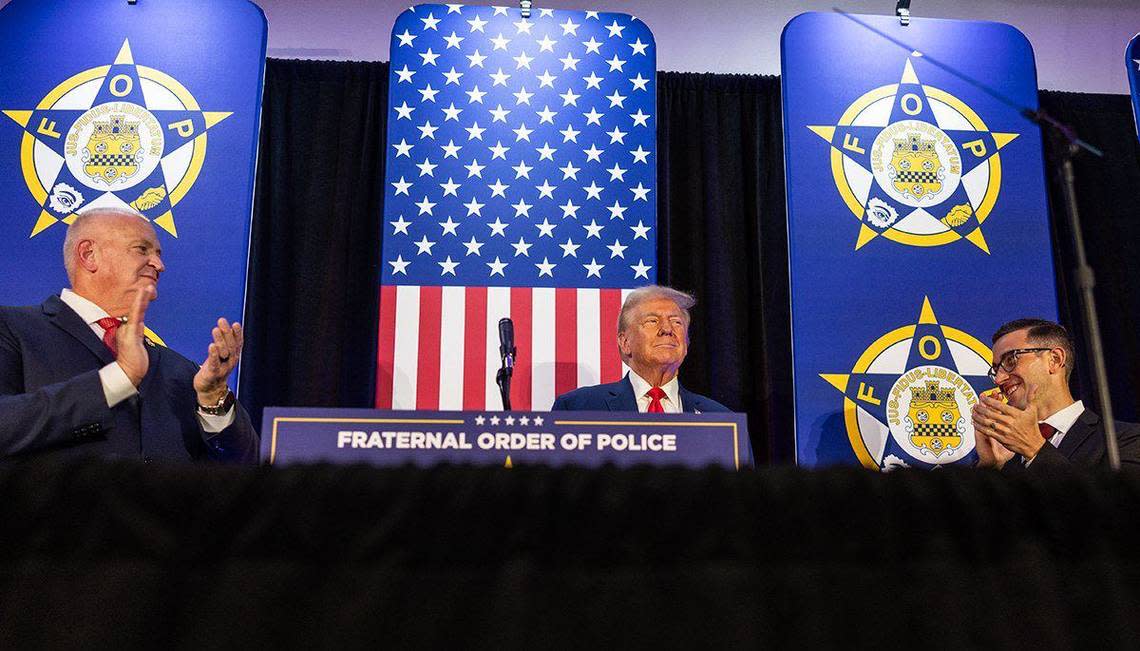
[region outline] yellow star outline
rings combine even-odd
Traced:
[[[862,225],[854,249],[858,250],[880,235],[899,243],[915,246],[940,246],[965,238],[988,255],[989,247],[980,228],[996,202],[1001,182],[1001,166],[998,152],[1021,134],[991,131],[976,112],[956,97],[947,92],[932,86],[921,84],[909,57],[898,84],[889,84],[871,90],[854,101],[834,125],[807,125],[808,129],[830,144],[830,164],[833,178],[844,202]],[[939,233],[918,235],[901,231],[891,227],[878,232],[864,220],[868,197],[861,200],[852,189],[844,171],[845,164],[851,162],[870,174],[870,170],[852,154],[865,153],[862,144],[848,134],[840,138],[836,136],[841,127],[853,126],[861,113],[874,103],[886,98],[899,103],[898,91],[903,84],[920,85],[927,96],[951,107],[967,120],[978,134],[990,134],[996,147],[987,153],[986,162],[989,166],[990,180],[985,194],[975,209],[978,225],[964,236],[952,229]]]
[[[233,114],[228,112],[202,110],[193,95],[178,81],[162,71],[135,63],[128,38],[123,43],[113,63],[84,70],[63,81],[45,95],[34,109],[8,109],[1,111],[24,130],[21,146],[21,166],[26,185],[40,208],[40,214],[28,237],[34,237],[58,222],[72,223],[76,216],[75,211],[58,218],[46,209],[50,198],[48,190],[57,180],[59,172],[65,165],[63,157],[54,152],[51,145],[58,141],[68,130],[42,113],[54,110],[60,99],[80,85],[99,80],[104,84],[110,83],[109,76],[113,66],[132,66],[139,80],[147,80],[164,88],[182,104],[183,111],[200,115],[205,128],[180,146],[162,153],[158,169],[167,158],[187,145],[192,145],[189,165],[181,179],[170,188],[163,177],[160,189],[168,204],[168,209],[153,219],[153,223],[174,237],[178,236],[172,208],[182,200],[196,181],[205,158],[207,131]],[[42,182],[36,164],[37,144],[46,146],[51,156],[57,156],[59,165],[55,172],[50,171]],[[129,205],[108,189],[97,198],[112,197],[109,201],[103,201],[99,205]],[[42,115],[37,123],[32,118],[38,111]],[[170,129],[179,128],[178,124],[164,125]]]

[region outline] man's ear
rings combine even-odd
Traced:
[[[1061,348],[1054,348],[1049,351],[1051,365],[1050,369],[1052,372],[1063,373],[1067,362],[1065,349]]]
[[[629,344],[628,338],[625,332],[618,332],[618,342],[619,350],[623,359],[629,358],[631,351]]]
[[[98,267],[98,253],[96,244],[93,240],[87,239],[79,241],[76,247],[76,252],[77,266],[88,272],[92,273],[96,271]]]

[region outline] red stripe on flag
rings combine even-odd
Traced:
[[[436,286],[423,286],[420,291],[420,307],[417,382],[416,404],[417,409],[434,410],[439,408],[441,314],[442,287]]]
[[[602,383],[608,383],[620,380],[622,373],[621,358],[616,342],[617,323],[621,307],[621,289],[601,289],[600,294],[600,322],[599,326],[601,359],[600,366],[600,377]]]
[[[521,363],[516,366],[513,372],[511,395],[512,410],[531,410],[532,384],[531,366],[533,361],[531,356],[532,346],[532,313],[533,289],[528,287],[516,287],[511,289],[511,316],[514,326],[516,351],[516,357]]]
[[[464,410],[485,410],[486,391],[487,343],[486,323],[487,319],[487,287],[467,287],[465,294],[465,333],[463,369],[464,378],[463,405]]]
[[[396,313],[396,286],[380,286],[379,324],[378,331],[376,388],[374,406],[379,409],[391,409],[393,396],[394,352]]]
[[[557,396],[576,388],[578,379],[577,302],[577,288],[557,288],[555,299],[555,395]]]

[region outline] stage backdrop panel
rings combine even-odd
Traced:
[[[1131,92],[1133,112],[1136,121],[1138,138],[1140,136],[1140,33],[1132,38],[1127,47],[1125,61]]]
[[[556,395],[574,388],[619,379],[623,370],[616,346],[616,322],[624,292],[656,279],[656,128],[655,47],[645,24],[626,14],[535,9],[528,20],[514,7],[419,5],[399,15],[392,33],[376,406],[380,408],[445,410],[502,408],[494,374],[499,366],[497,321],[513,318],[518,352],[510,400],[515,409],[548,409]]]
[[[67,224],[82,210],[100,206],[130,207],[144,214],[157,229],[167,271],[159,282],[159,302],[147,313],[147,324],[157,339],[193,358],[204,357],[217,316],[240,319],[243,311],[255,161],[266,43],[266,21],[259,7],[246,0],[143,0],[133,5],[121,0],[14,0],[0,11],[4,39],[0,46],[0,107],[6,117],[0,126],[0,300],[6,304],[34,304],[68,285],[60,254]]]
[[[976,458],[970,412],[980,393],[994,388],[986,374],[991,360],[989,337],[1003,321],[1028,315],[1056,319],[1057,309],[1039,129],[1021,115],[1021,110],[1038,106],[1033,50],[1020,31],[999,23],[915,19],[905,28],[894,17],[850,15],[836,12],[802,14],[787,24],[782,39],[782,56],[797,462],[806,466],[856,462],[870,468],[971,464]]]

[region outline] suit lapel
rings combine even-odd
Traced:
[[[682,386],[678,385],[678,396],[681,402],[682,409],[684,413],[696,413],[700,411],[696,395],[688,391]]]
[[[148,370],[138,388],[140,395],[142,394],[150,387],[152,378],[158,375],[157,369],[160,363],[160,353],[156,346],[152,345],[149,340],[144,343],[149,359],[149,363]]]
[[[50,322],[82,343],[105,365],[115,360],[110,351],[81,318],[57,296],[52,295],[42,305],[43,312]]]
[[[632,385],[627,374],[622,380],[610,385],[609,392],[610,394],[606,401],[608,411],[638,411],[638,407],[636,397],[634,394]]]
[[[149,366],[146,374],[138,387],[138,414],[140,429],[140,433],[161,431],[156,409],[163,402],[154,396],[148,399],[151,391],[161,391],[161,385],[156,383],[154,378],[160,375],[159,367],[161,362],[159,350],[148,342],[145,345],[149,359]],[[154,444],[154,440],[148,443]]]
[[[1066,458],[1071,459],[1073,454],[1098,428],[1100,417],[1086,408],[1071,428],[1064,436],[1058,449]]]

